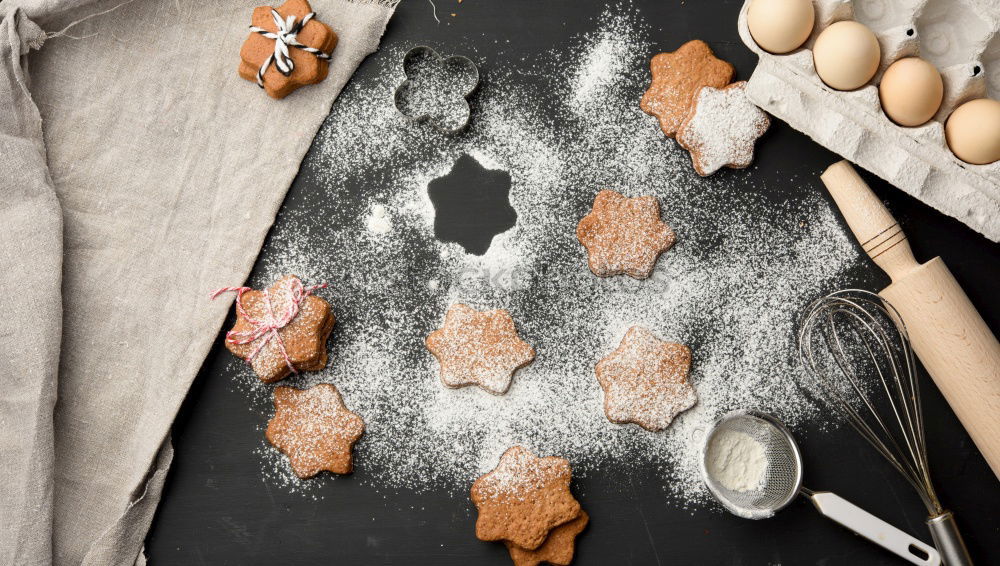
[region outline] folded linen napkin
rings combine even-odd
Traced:
[[[230,303],[208,300],[208,291],[245,280],[303,157],[337,95],[363,59],[376,49],[397,0],[311,0],[312,8],[339,36],[327,80],[276,101],[236,74],[240,47],[247,36],[251,10],[261,1],[233,0],[197,2],[50,0],[3,0],[0,4],[0,175],[0,347],[5,363],[0,365],[0,513],[0,564],[143,564],[142,544],[160,496],[172,454],[168,428],[221,327]]]

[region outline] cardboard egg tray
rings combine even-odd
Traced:
[[[738,17],[739,34],[746,45],[760,57],[748,85],[747,94],[758,106],[813,138],[818,143],[870,171],[940,211],[953,216],[994,241],[1000,240],[1000,162],[975,166],[962,161],[951,152],[945,140],[944,123],[952,110],[968,100],[985,97],[1000,99],[1000,0],[813,0],[817,20],[806,44],[789,54],[775,55],[761,49],[754,41],[747,26],[747,10],[751,0],[746,0]],[[880,68],[869,84],[855,91],[838,91],[825,85],[815,71],[811,48],[818,34],[833,22],[853,19],[866,25],[877,35],[881,48]],[[882,111],[877,86],[884,71],[892,62],[906,56],[919,56],[936,65],[944,81],[944,100],[933,120],[919,127],[902,127],[893,123]]]

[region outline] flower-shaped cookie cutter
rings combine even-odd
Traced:
[[[430,47],[418,46],[408,51],[403,59],[402,65],[406,78],[394,91],[394,103],[398,112],[413,122],[428,122],[436,129],[446,134],[455,134],[466,128],[472,112],[467,99],[479,84],[479,72],[475,63],[466,57],[460,56],[443,57]]]

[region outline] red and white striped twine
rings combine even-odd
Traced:
[[[264,290],[264,301],[267,308],[268,320],[261,320],[253,318],[245,308],[242,301],[243,294],[252,289],[248,287],[223,287],[212,292],[210,298],[215,299],[221,294],[227,292],[237,292],[236,303],[237,313],[241,316],[251,325],[251,329],[240,332],[233,330],[226,332],[226,341],[238,345],[251,343],[263,337],[264,338],[245,359],[249,364],[271,339],[275,339],[279,349],[285,361],[291,372],[297,374],[297,370],[289,357],[279,331],[292,321],[298,314],[301,301],[316,290],[326,288],[327,283],[305,287],[298,278],[294,278],[291,285],[289,306],[280,318],[276,316],[272,304],[269,290]]]

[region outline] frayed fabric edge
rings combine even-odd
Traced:
[[[355,4],[368,5],[373,5],[382,6],[392,10],[396,8],[401,0],[347,0],[347,2]]]

